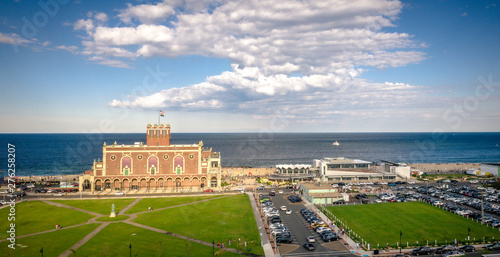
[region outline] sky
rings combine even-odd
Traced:
[[[500,3],[496,1],[421,0],[416,1],[360,0],[264,0],[237,0],[231,1],[191,0],[137,1],[6,0],[0,2],[0,133],[145,133],[147,123],[170,123],[173,132],[427,132],[500,132]],[[159,118],[159,110],[165,111],[165,117]]]

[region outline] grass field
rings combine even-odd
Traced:
[[[176,238],[165,234],[161,234],[124,223],[114,223],[109,225],[105,228],[93,238],[76,251],[76,256],[129,256],[130,252],[129,244],[132,244],[132,256],[212,256],[212,247],[207,246]],[[239,256],[233,253],[222,251],[218,253],[218,249],[215,249],[217,256]]]
[[[112,204],[115,204],[115,212],[117,213],[135,200],[136,199],[99,199],[97,200],[53,200],[53,202],[64,204],[70,206],[97,213],[105,215],[109,215],[111,211]]]
[[[11,242],[5,241],[0,243],[0,256],[26,257],[37,256],[41,256],[40,250],[43,247],[44,256],[58,256],[80,240],[86,235],[99,226],[101,224],[88,224],[82,226],[50,232],[16,239],[15,249],[8,248],[8,244]]]
[[[329,207],[327,209],[348,227],[358,234],[359,237],[370,243],[373,249],[378,244],[385,246],[388,242],[391,245],[396,245],[400,238],[400,230],[403,234],[402,239],[403,246],[409,241],[409,245],[415,245],[417,241],[421,244],[428,241],[433,245],[436,239],[439,244],[451,243],[456,239],[459,241],[464,241],[468,233],[468,227],[471,231],[470,234],[471,240],[486,237],[491,239],[492,237],[500,239],[500,231],[465,218],[451,213],[421,202],[415,202],[411,203],[388,203],[361,205],[353,205]]]
[[[132,212],[147,211],[147,206],[152,206],[156,211],[139,214],[136,222],[207,242],[225,242],[227,247],[233,248],[246,252],[263,255],[263,250],[260,244],[260,238],[249,200],[248,195],[238,195],[182,206],[178,206],[164,210],[156,210],[159,208],[191,203],[196,201],[221,197],[219,194],[210,196],[157,198],[145,198],[138,201]],[[136,199],[115,199],[111,200],[97,199],[95,200],[55,200],[54,202],[106,215],[97,219],[98,222],[110,222],[106,227],[76,251],[76,256],[129,256],[129,244],[132,243],[132,252],[134,256],[212,256],[212,247],[141,228],[121,222],[130,215],[119,215],[115,218],[108,218],[112,203],[118,212]],[[67,226],[85,223],[94,216],[83,212],[55,206],[39,201],[29,201],[16,204],[15,214],[16,220],[16,236],[51,230],[55,229],[55,224],[60,224],[64,229],[16,239],[16,250],[8,250],[9,241],[0,242],[0,247],[4,247],[5,251],[0,251],[0,256],[39,256],[41,247],[44,247],[44,256],[57,256],[72,246],[100,225],[101,223],[86,224],[73,228]],[[11,222],[1,222],[0,227],[4,239],[9,237],[6,233]],[[216,248],[216,256],[237,256],[239,255]],[[10,208],[2,208],[0,214],[7,218]],[[228,239],[232,239],[232,245],[228,244]],[[247,247],[243,246],[247,241]]]
[[[27,202],[17,203],[14,211],[16,234],[18,236],[49,230],[55,229],[55,225],[58,224],[64,227],[84,223],[86,222],[94,216],[81,212],[51,205],[38,201],[29,201]],[[11,222],[7,220],[8,216],[10,212],[10,208],[6,208],[0,209],[0,217],[3,217],[3,221],[0,224],[0,234],[1,238],[8,238],[7,233],[6,233]]]
[[[209,242],[227,242],[230,238],[234,244],[230,246],[244,251],[237,243],[241,239],[242,245],[245,240],[252,253],[263,255],[263,250],[260,244],[260,238],[249,200],[248,195],[237,195],[224,198],[170,209],[163,210],[151,213],[139,214],[135,222],[179,234]]]
[[[148,211],[148,207],[152,207],[153,209],[157,209],[167,207],[198,201],[206,199],[210,199],[214,198],[221,197],[221,195],[211,195],[209,196],[203,196],[181,197],[175,197],[153,198],[144,198],[142,199],[128,210],[126,214],[138,213],[139,212]]]

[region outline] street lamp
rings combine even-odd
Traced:
[[[470,231],[471,233],[470,227],[468,227],[468,245],[470,245]]]
[[[400,253],[402,253],[402,247],[401,243],[402,235],[402,231],[400,231],[400,240],[399,244],[400,248]]]

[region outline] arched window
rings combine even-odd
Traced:
[[[179,174],[183,173],[184,165],[184,158],[181,156],[176,156],[174,159],[174,173]]]

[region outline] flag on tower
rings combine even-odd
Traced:
[[[164,111],[161,110],[160,113],[160,117],[164,117]]]

